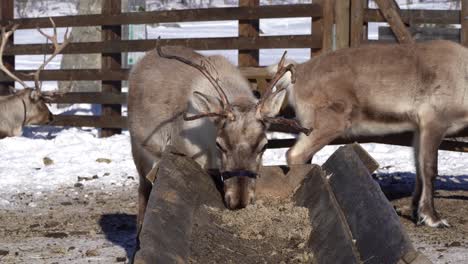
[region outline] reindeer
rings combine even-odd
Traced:
[[[22,85],[24,89],[17,91],[12,87],[13,94],[5,96],[0,96],[0,139],[6,137],[21,135],[23,126],[34,124],[45,124],[49,123],[54,119],[46,104],[61,93],[41,91],[41,83],[39,80],[40,73],[45,67],[56,55],[60,53],[69,42],[68,28],[65,34],[63,43],[58,45],[56,27],[54,21],[50,18],[54,31],[53,36],[47,34],[38,28],[40,33],[53,43],[55,49],[53,53],[38,69],[34,74],[34,78],[35,88],[30,88],[26,83],[11,72],[4,64],[2,55],[7,42],[9,38],[19,26],[14,24],[8,32],[6,27],[1,27],[0,60],[0,70],[4,72],[8,76]]]
[[[133,157],[140,177],[138,223],[141,225],[152,185],[145,177],[152,168],[153,164],[157,164],[166,146],[171,145],[191,157],[205,169],[216,168],[220,169],[224,186],[224,199],[227,207],[233,209],[246,206],[255,200],[255,180],[267,142],[266,132],[270,123],[279,123],[305,130],[292,120],[276,117],[286,96],[286,90],[272,92],[271,88],[285,72],[294,70],[292,65],[285,66],[281,65],[264,96],[259,100],[253,95],[248,82],[241,74],[238,69],[221,56],[205,57],[188,48],[180,47],[160,47],[147,53],[133,68],[129,76],[128,115]]]
[[[434,180],[437,175],[438,148],[445,135],[455,133],[468,124],[468,50],[458,44],[447,41],[435,41],[427,43],[391,45],[367,45],[355,48],[344,49],[319,56],[301,64],[296,64],[297,80],[295,84],[290,83],[288,72],[278,83],[278,87],[287,88],[290,94],[290,100],[302,125],[312,129],[311,135],[301,135],[296,143],[287,153],[288,164],[301,164],[311,160],[314,154],[337,137],[353,135],[379,135],[397,132],[414,131],[414,147],[416,171],[416,182],[412,202],[413,217],[420,224],[425,224],[432,227],[449,227],[447,221],[440,218],[434,207],[433,190]],[[274,73],[275,65],[269,68]]]

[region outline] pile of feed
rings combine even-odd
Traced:
[[[307,248],[307,243],[311,230],[307,208],[296,206],[291,200],[283,200],[269,199],[267,200],[259,200],[253,205],[249,205],[247,208],[235,211],[204,206],[198,210],[191,240],[191,255],[188,263],[313,263],[313,255]]]

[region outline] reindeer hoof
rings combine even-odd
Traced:
[[[443,219],[435,218],[428,216],[429,215],[420,214],[418,218],[417,225],[425,225],[430,227],[441,228],[446,228],[450,227],[450,225],[447,220]]]

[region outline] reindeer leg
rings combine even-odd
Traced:
[[[344,111],[338,113],[330,109],[324,109],[321,111],[316,111],[313,115],[315,118],[314,122],[301,122],[306,124],[306,127],[313,127],[312,133],[308,136],[301,134],[298,140],[293,147],[290,148],[287,153],[287,161],[288,165],[297,164],[304,164],[310,161],[313,157],[313,155],[325,146],[338,137],[349,127],[348,120]]]
[[[434,189],[434,181],[437,175],[438,170],[437,166],[438,156],[438,148],[446,132],[446,128],[442,126],[436,121],[420,126],[418,164],[420,175],[420,179],[422,182],[422,188],[418,211],[418,224],[425,224],[432,227],[450,227],[447,221],[440,218],[434,207],[434,201],[433,197]]]
[[[415,186],[414,191],[412,195],[412,200],[411,207],[412,217],[416,222],[418,219],[418,209],[421,196],[422,188],[422,182],[421,178],[422,176],[419,165],[420,141],[420,135],[419,131],[415,131],[414,136],[414,140],[413,144],[414,148],[414,159],[416,171],[415,180]]]

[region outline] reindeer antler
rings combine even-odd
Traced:
[[[217,112],[203,113],[197,115],[189,116],[185,113],[183,118],[187,121],[194,120],[205,117],[209,117],[218,116],[227,118],[231,120],[236,120],[233,112],[232,107],[224,91],[219,83],[219,78],[213,76],[210,71],[207,67],[208,65],[212,70],[216,70],[215,69],[211,62],[203,59],[200,64],[195,63],[189,59],[179,56],[171,54],[165,54],[158,43],[156,47],[159,56],[164,58],[171,59],[175,59],[181,62],[191,66],[195,68],[201,72],[209,81],[212,85],[218,94],[222,102],[223,110]]]
[[[54,33],[52,36],[45,33],[39,28],[37,30],[44,36],[53,43],[54,47],[54,51],[52,55],[46,60],[43,63],[36,72],[31,74],[34,76],[35,89],[40,92],[41,96],[47,100],[49,100],[58,95],[62,94],[58,92],[41,92],[41,84],[39,80],[40,73],[45,67],[55,56],[61,52],[70,41],[70,37],[68,33],[68,27],[64,36],[64,40],[62,44],[59,44],[57,38],[57,31],[55,23],[52,18],[49,18],[53,27]],[[15,31],[15,30],[20,26],[16,24],[11,27],[11,30],[7,31],[6,27],[1,27],[1,38],[0,51],[0,69],[11,78],[21,84],[25,88],[29,87],[25,82],[15,75],[4,65],[3,58],[4,49],[9,38]]]
[[[67,46],[70,41],[70,36],[68,33],[68,27],[66,30],[62,44],[59,44],[57,38],[58,34],[57,33],[57,29],[55,23],[51,17],[49,17],[49,19],[53,27],[53,31],[54,33],[52,36],[45,33],[39,28],[37,28],[40,34],[47,38],[47,39],[51,41],[54,47],[54,51],[50,57],[46,60],[43,63],[33,75],[36,89],[39,91],[41,90],[41,83],[39,80],[41,71],[42,71],[49,62]]]
[[[257,104],[257,110],[263,120],[270,123],[281,124],[291,127],[309,136],[312,130],[307,128],[302,127],[296,120],[292,119],[288,119],[280,117],[270,117],[262,116],[260,113],[263,106],[268,97],[273,96],[278,93],[284,90],[286,88],[277,88],[275,92],[273,92],[273,88],[277,83],[287,72],[291,72],[291,83],[295,83],[296,76],[296,72],[294,64],[289,64],[286,66],[284,66],[285,62],[285,58],[288,51],[285,51],[282,56],[278,65],[277,71],[271,80],[269,84],[266,89],[266,91]]]
[[[3,58],[4,49],[8,40],[13,33],[15,32],[19,25],[17,24],[16,24],[11,27],[11,30],[7,31],[7,26],[2,26],[1,29],[1,34],[0,55],[0,70],[1,70],[11,78],[16,81],[20,83],[25,89],[29,86],[23,81],[15,75],[4,65]]]

